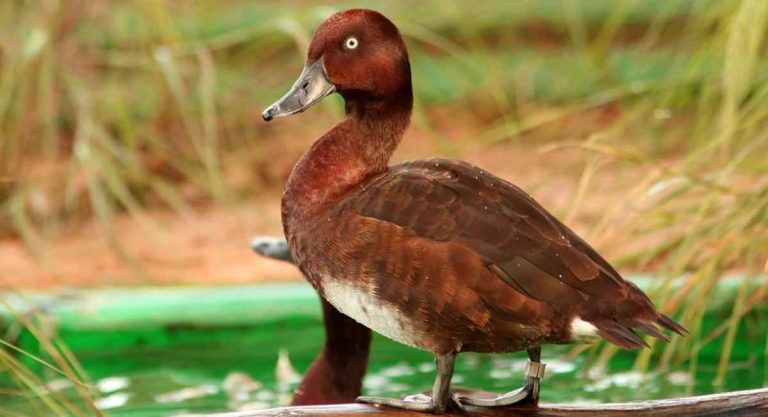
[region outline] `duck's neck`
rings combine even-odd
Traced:
[[[410,90],[401,96],[386,100],[367,100],[347,97],[346,106],[347,118],[321,137],[302,157],[294,168],[288,180],[283,199],[283,216],[310,215],[327,207],[350,190],[371,176],[387,170],[389,159],[399,143],[409,122],[412,108],[412,96]]]

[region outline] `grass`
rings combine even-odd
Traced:
[[[726,376],[735,337],[743,318],[753,306],[766,301],[766,286],[750,294],[742,286],[732,301],[732,313],[724,324],[704,334],[701,325],[703,314],[716,283],[728,271],[737,270],[756,279],[765,264],[768,241],[768,180],[759,173],[768,171],[768,160],[761,157],[768,149],[768,97],[764,82],[766,74],[760,66],[764,56],[768,10],[762,2],[743,1],[723,10],[716,30],[701,39],[693,55],[703,55],[708,51],[720,51],[723,55],[721,69],[699,80],[700,94],[689,96],[687,83],[669,83],[661,96],[655,92],[639,99],[634,120],[626,120],[584,141],[585,145],[604,144],[609,157],[621,157],[617,149],[633,124],[652,115],[648,111],[656,106],[674,104],[688,122],[674,133],[689,139],[684,157],[673,166],[653,167],[624,200],[613,208],[596,231],[601,240],[619,242],[629,237],[645,242],[655,242],[625,256],[623,261],[646,269],[654,263],[662,278],[655,298],[666,313],[681,311],[680,318],[692,332],[687,341],[677,338],[670,345],[638,354],[636,368],[646,372],[655,354],[660,368],[674,361],[689,361],[692,372],[697,365],[696,356],[704,343],[723,337],[723,347],[715,383],[721,383]],[[674,294],[669,291],[672,280],[687,274],[687,282],[682,291]],[[599,361],[605,365],[615,350],[605,347]],[[642,156],[639,161],[652,167],[655,162],[651,156]]]
[[[270,163],[276,155],[265,155],[262,144],[270,131],[253,127],[256,114],[290,84],[295,74],[275,68],[298,67],[312,29],[335,8],[324,6],[287,7],[279,2],[228,1],[224,7],[188,2],[174,8],[159,2],[136,1],[117,4],[70,2],[40,8],[8,1],[0,12],[1,23],[10,29],[3,38],[0,91],[0,192],[5,232],[20,235],[42,256],[47,237],[71,220],[98,218],[106,235],[110,237],[110,220],[117,210],[139,214],[146,205],[163,205],[182,211],[190,201],[204,199],[219,203],[281,184]],[[651,92],[684,78],[693,89],[718,70],[719,55],[706,56],[695,70],[686,67],[689,39],[668,41],[672,24],[712,13],[700,2],[623,2],[617,10],[607,1],[576,5],[572,2],[502,2],[477,9],[467,2],[436,9],[425,3],[407,7],[391,2],[371,2],[399,22],[413,50],[417,100],[424,110],[451,103],[474,109],[491,109],[505,121],[517,127],[540,115],[526,111],[526,103],[544,103],[580,111],[591,96],[633,90],[638,82],[652,85]],[[252,184],[232,183],[238,172],[266,172]],[[500,122],[488,140],[505,139],[515,132]],[[627,35],[618,36],[623,25],[629,28]],[[618,49],[611,45],[610,38],[617,37]]]
[[[17,307],[5,300],[0,300],[0,306],[12,313],[18,319],[6,332],[0,340],[0,375],[3,375],[3,381],[10,381],[10,385],[3,384],[0,391],[4,397],[20,397],[27,401],[30,409],[38,415],[85,417],[90,416],[100,417],[104,415],[96,404],[96,393],[82,368],[66,346],[58,340],[54,332],[55,325],[48,320],[45,315],[34,312],[27,313],[18,311]],[[13,342],[14,337],[20,334],[21,327],[39,342],[41,352],[36,354],[19,349]],[[67,393],[51,382],[56,380],[65,381],[63,386],[73,388],[74,394]],[[0,416],[16,417],[20,415],[0,407]],[[32,371],[38,368],[42,371]]]
[[[620,254],[621,266],[658,271],[662,279],[654,296],[663,310],[680,318],[692,335],[637,355],[638,371],[686,360],[694,370],[701,346],[715,339],[724,341],[718,378],[725,377],[736,331],[752,306],[765,301],[766,290],[736,292],[731,315],[723,325],[705,333],[700,326],[705,304],[716,282],[729,270],[756,277],[766,266],[768,211],[768,64],[765,58],[768,7],[762,0],[720,1],[548,0],[544,1],[435,3],[365,2],[397,21],[411,49],[418,107],[416,123],[431,133],[430,110],[446,106],[462,109],[489,126],[480,139],[492,147],[593,109],[617,108],[621,117],[597,127],[584,138],[545,144],[545,149],[575,146],[595,156],[584,168],[575,200],[565,216],[572,217],[605,165],[624,159],[642,166],[645,176],[607,211],[602,221],[590,233],[591,240],[606,249],[625,241],[638,241],[634,250]],[[296,74],[284,68],[299,68],[312,29],[332,11],[360,3],[332,3],[263,1],[183,2],[2,2],[0,10],[0,98],[0,233],[21,237],[40,258],[44,257],[47,238],[68,224],[96,219],[118,254],[122,246],[109,227],[115,213],[126,211],[141,219],[145,207],[166,206],[183,214],[199,202],[227,203],[281,185],[271,161],[280,156],[265,146],[271,130],[253,123],[260,110],[287,88]],[[686,276],[682,291],[670,294],[671,279]],[[599,363],[607,363],[614,350],[606,348],[594,355]],[[339,114],[337,102],[322,107],[329,114]],[[250,181],[237,181],[245,171]]]

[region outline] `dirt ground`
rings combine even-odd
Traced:
[[[37,289],[52,286],[93,286],[116,285],[238,284],[265,281],[300,280],[301,276],[293,266],[277,261],[262,258],[250,252],[249,241],[255,235],[280,235],[280,190],[276,188],[241,202],[223,206],[196,207],[194,213],[184,216],[167,210],[157,209],[145,211],[142,216],[120,215],[110,226],[118,244],[111,245],[96,222],[63,229],[49,241],[40,258],[35,257],[21,241],[12,239],[0,241],[0,287]],[[599,119],[612,116],[603,112],[579,117],[578,121],[565,120],[552,128],[552,132],[540,132],[534,137],[524,135],[490,146],[466,139],[478,135],[481,125],[460,122],[461,129],[448,129],[439,132],[458,151],[462,158],[521,186],[562,219],[567,213],[586,162],[596,156],[588,151],[570,148],[544,152],[549,136],[567,135],[563,139],[582,139],[587,132],[583,127],[600,120],[584,120],[585,116]],[[646,167],[619,161],[607,164],[596,173],[582,204],[568,223],[578,232],[588,235],[589,226],[600,220],[606,204],[633,183]],[[414,124],[394,159],[403,160],[441,156],[440,145],[422,128]],[[296,159],[303,148],[322,132],[321,128],[310,128],[300,136],[308,138],[292,145],[287,158]],[[448,113],[442,117],[439,113],[434,116],[434,125],[457,125]],[[606,253],[610,260],[612,249]]]

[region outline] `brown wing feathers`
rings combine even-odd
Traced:
[[[632,284],[623,280],[616,270],[585,242],[550,214],[522,190],[501,179],[463,162],[450,160],[428,160],[401,164],[372,180],[346,200],[342,207],[359,212],[365,216],[387,221],[412,230],[419,236],[439,242],[453,240],[465,244],[481,257],[490,271],[500,279],[528,297],[555,305],[571,305],[579,307],[583,319],[591,321],[604,338],[622,347],[633,348],[645,346],[645,341],[632,330],[637,329],[653,337],[666,340],[665,336],[656,328],[656,324],[678,333],[686,331],[680,325],[656,311],[648,298]]]

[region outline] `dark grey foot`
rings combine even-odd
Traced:
[[[458,396],[458,401],[465,405],[469,405],[485,407],[496,407],[507,406],[515,404],[534,404],[538,403],[540,387],[540,380],[544,377],[545,364],[529,360],[526,368],[525,385],[519,389],[509,392],[498,397],[490,399],[484,398],[478,398],[463,396]]]
[[[457,396],[453,395],[448,398],[448,404],[436,404],[431,397],[421,394],[409,395],[403,399],[362,396],[356,399],[357,402],[403,409],[412,411],[438,413],[443,413],[447,409],[453,411],[463,411],[464,408],[459,401]]]

